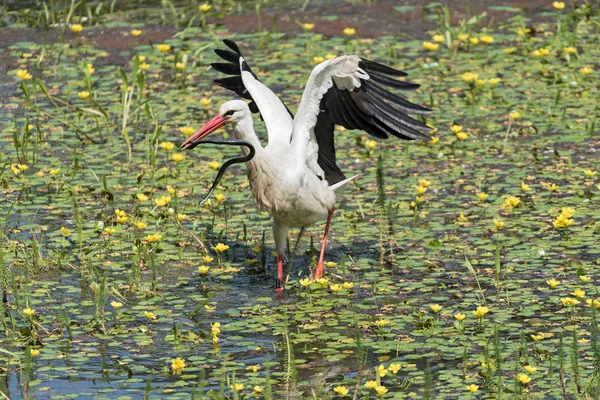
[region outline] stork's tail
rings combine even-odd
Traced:
[[[331,188],[334,192],[336,196],[336,202],[340,202],[342,199],[343,193],[347,185],[361,176],[361,174],[356,174],[356,175],[336,183],[335,184],[330,186]]]

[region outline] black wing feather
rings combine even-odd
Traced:
[[[211,63],[211,67],[220,72],[229,75],[233,76],[214,80],[214,83],[224,88],[232,91],[244,99],[250,100],[249,106],[251,113],[261,113],[256,103],[245,87],[241,77],[242,70],[250,72],[254,78],[258,80],[257,76],[252,70],[244,59],[240,69],[240,60],[243,56],[237,44],[233,41],[225,38],[222,42],[231,50],[221,49],[214,49],[215,53],[226,62]],[[286,109],[293,118],[293,115],[286,105]]]
[[[423,114],[431,113],[430,109],[414,104],[399,95],[387,90],[384,86],[402,90],[414,90],[420,85],[410,82],[397,80],[392,77],[405,77],[406,73],[366,59],[361,59],[358,66],[369,75],[369,79],[361,80],[361,87],[351,92],[344,89],[339,89],[335,84],[325,94],[320,104],[320,110],[314,130],[318,146],[318,163],[325,173],[325,179],[332,185],[345,179],[344,175],[336,163],[334,140],[334,133],[335,125],[340,125],[348,129],[360,129],[375,137],[384,139],[393,136],[406,140],[423,139],[430,139],[426,132],[431,129],[421,122],[411,117],[406,113]]]

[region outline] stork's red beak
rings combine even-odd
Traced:
[[[201,128],[184,141],[180,147],[183,149],[190,149],[195,147],[195,144],[211,133],[215,131],[219,128],[225,125],[228,121],[227,119],[218,114],[210,120]]]

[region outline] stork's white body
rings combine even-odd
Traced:
[[[307,227],[319,221],[324,220],[335,205],[347,183],[355,179],[357,175],[343,181],[330,186],[327,181],[320,179],[304,160],[299,159],[297,151],[291,146],[284,146],[277,142],[263,148],[254,130],[251,114],[249,110],[233,129],[236,139],[245,139],[254,145],[256,152],[255,156],[247,164],[249,181],[251,185],[251,192],[260,209],[269,213],[274,218],[274,236],[277,252],[285,252],[288,229],[292,227]],[[248,108],[242,101],[234,107]]]

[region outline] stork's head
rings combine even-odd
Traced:
[[[195,147],[193,145],[221,127],[229,123],[237,124],[239,122],[251,113],[246,102],[242,100],[231,100],[222,104],[217,115],[210,120],[201,128],[189,137],[180,147],[184,149]]]

